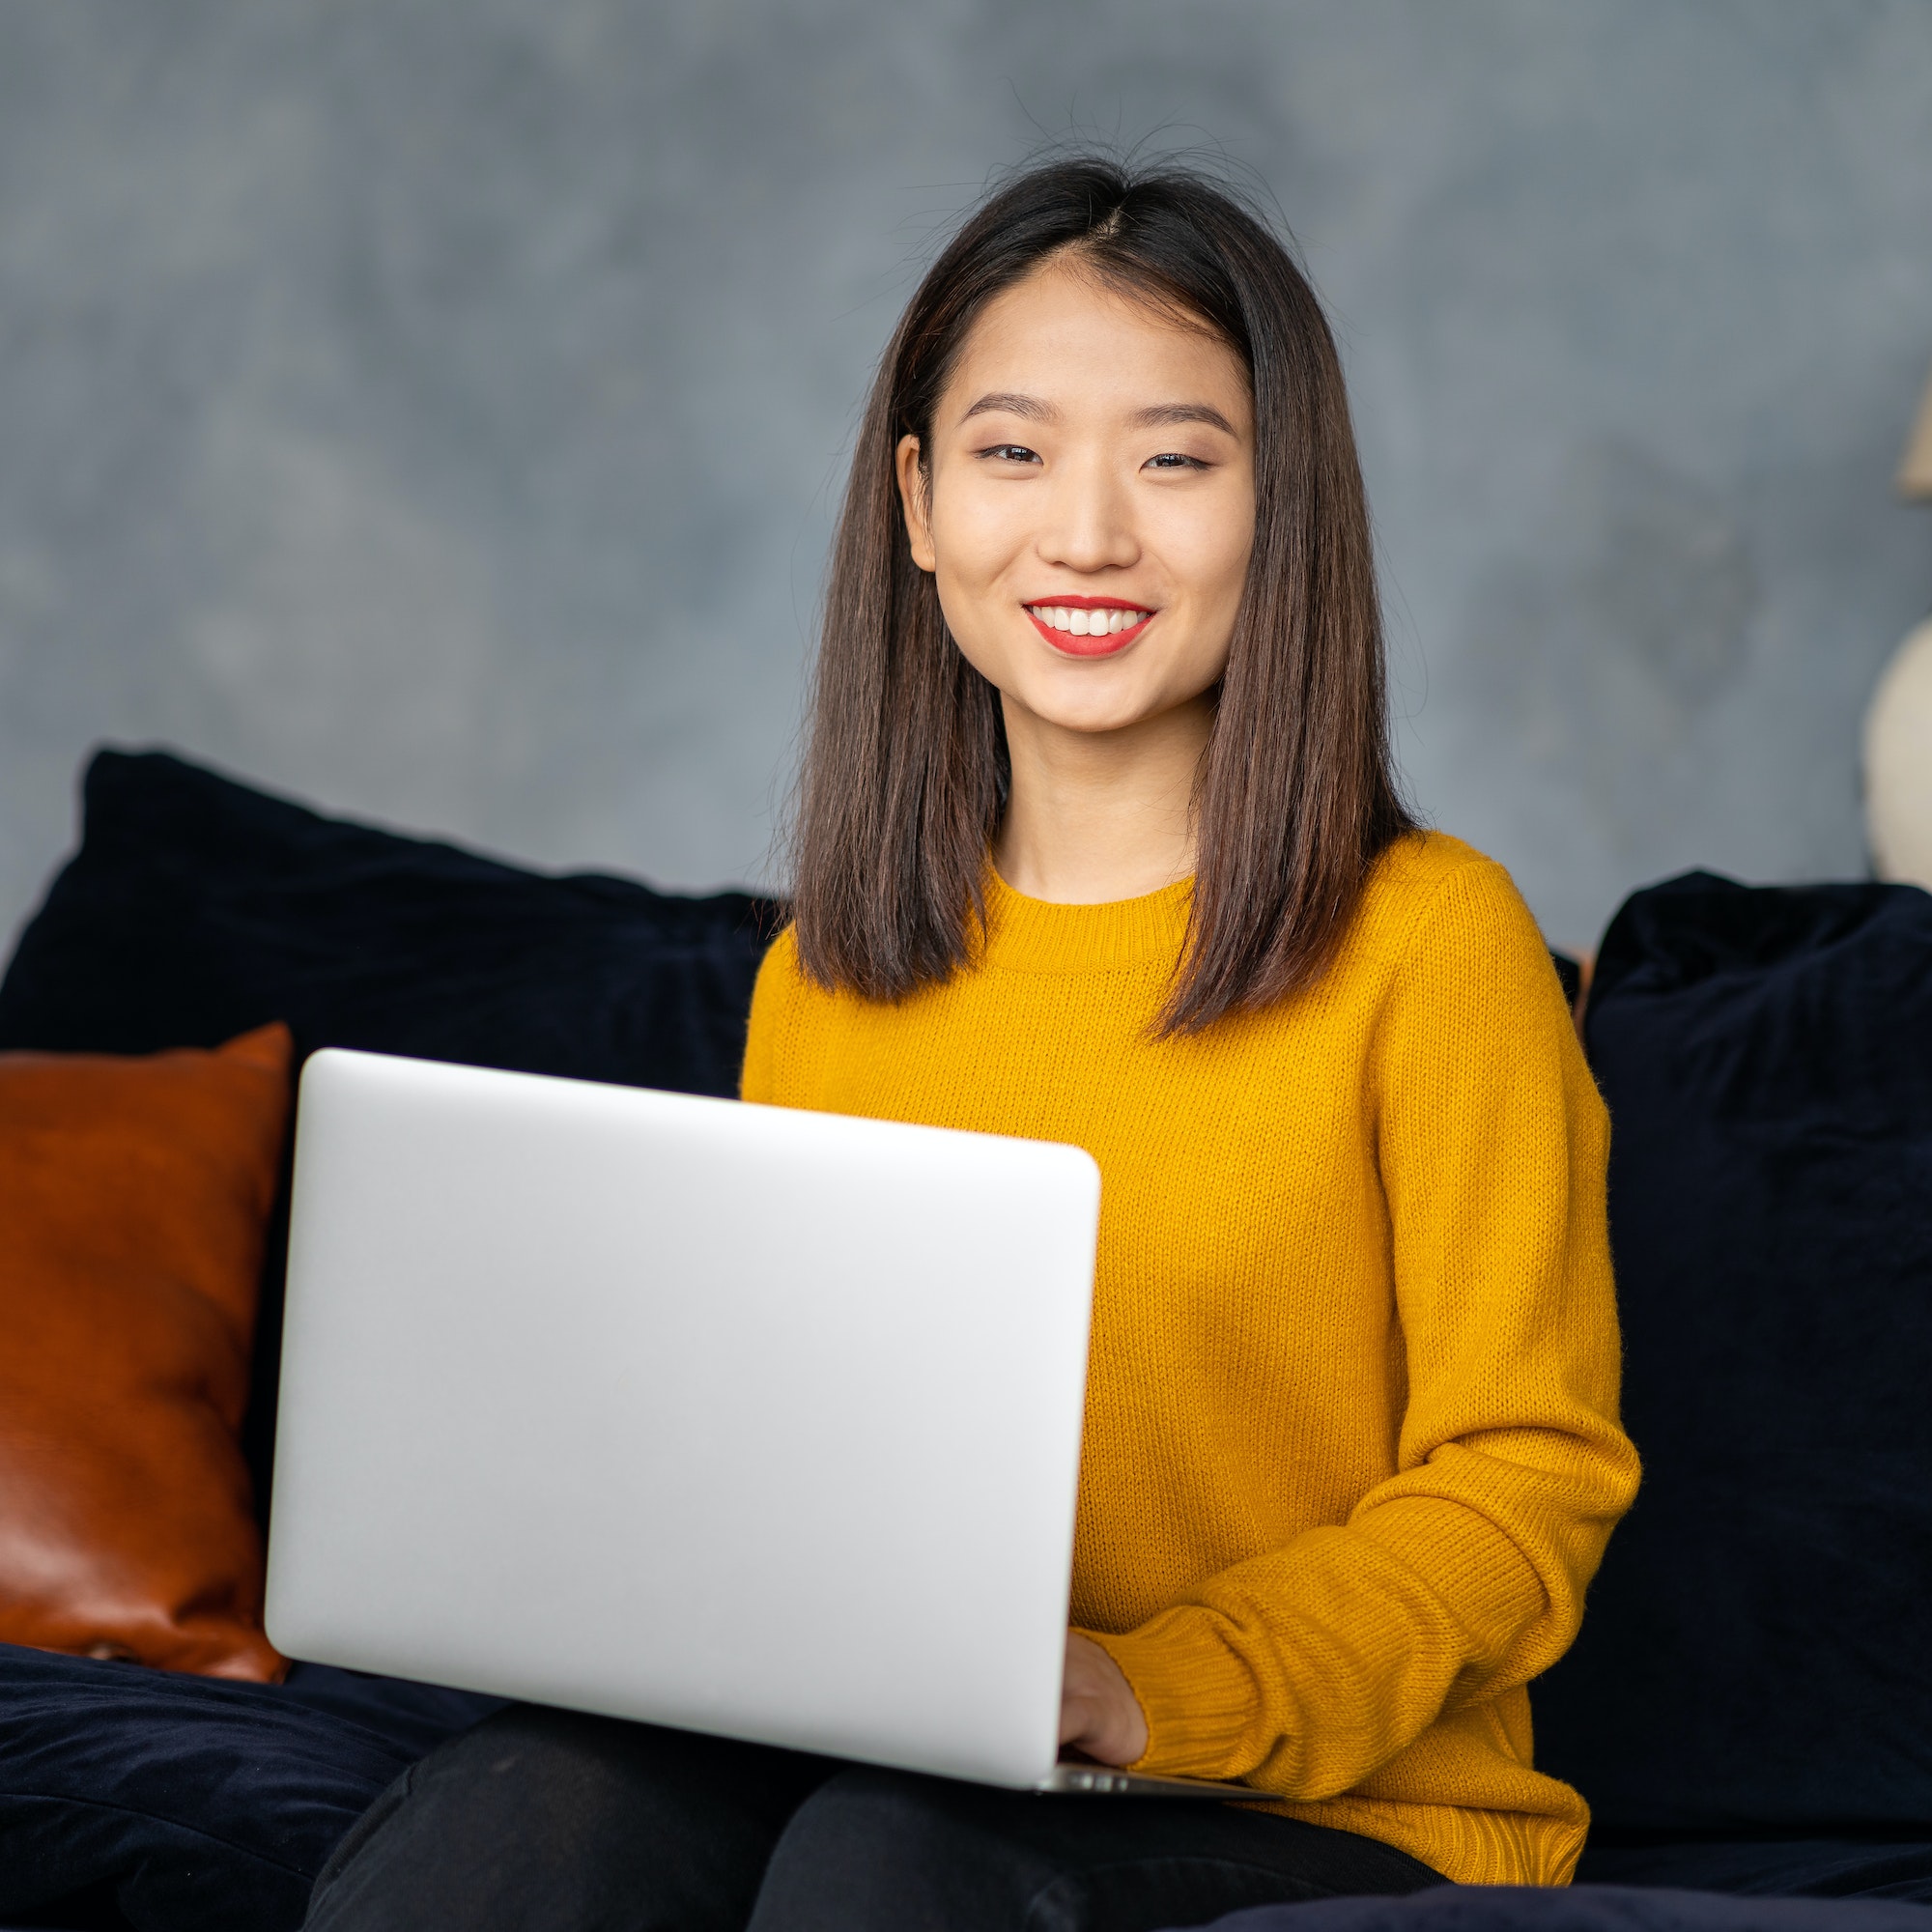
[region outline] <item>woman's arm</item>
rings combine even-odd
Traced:
[[[1442,882],[1422,918],[1378,1029],[1372,1071],[1378,1157],[1389,1211],[1395,1293],[1408,1384],[1395,1474],[1366,1494],[1349,1518],[1210,1577],[1164,1612],[1126,1634],[1091,1634],[1131,1684],[1150,1734],[1136,1769],[1254,1780],[1285,1795],[1313,1800],[1349,1790],[1420,1736],[1444,1709],[1481,1700],[1546,1670],[1576,1635],[1585,1586],[1636,1487],[1637,1458],[1617,1423],[1619,1350],[1605,1209],[1607,1123],[1535,924],[1500,867],[1480,861]]]

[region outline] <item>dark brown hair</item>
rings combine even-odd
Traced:
[[[861,425],[833,557],[792,843],[794,917],[802,965],[819,982],[887,1001],[947,979],[971,958],[983,910],[983,874],[1010,779],[999,695],[949,639],[932,579],[913,563],[895,482],[895,445],[908,432],[929,449],[932,415],[970,327],[987,301],[1052,257],[1068,252],[1115,289],[1204,325],[1240,355],[1252,381],[1256,424],[1256,526],[1248,576],[1194,796],[1197,859],[1188,941],[1159,1029],[1186,1033],[1313,984],[1333,955],[1376,855],[1414,824],[1399,794],[1387,735],[1384,659],[1370,526],[1338,356],[1317,298],[1279,240],[1225,188],[1174,165],[1142,171],[1107,158],[1076,157],[1033,169],[995,193],[969,217],[918,287],[884,354]]]

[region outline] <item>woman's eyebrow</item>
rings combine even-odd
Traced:
[[[1047,403],[1016,392],[991,392],[982,396],[963,413],[962,422],[981,413],[1000,412],[1015,414],[1030,420],[1045,422],[1056,419],[1059,412]]]
[[[1232,438],[1237,436],[1233,426],[1218,411],[1208,405],[1199,403],[1178,403],[1149,407],[1132,412],[1127,419],[1129,426],[1135,428],[1166,427],[1193,423],[1204,424],[1220,430]]]
[[[1206,403],[1175,403],[1150,406],[1131,412],[1126,419],[1129,427],[1139,429],[1197,423],[1216,428],[1234,439],[1237,433],[1222,413]],[[1059,419],[1060,412],[1050,403],[1016,392],[990,392],[979,398],[961,416],[962,422],[983,413],[996,412],[1014,414],[1031,421],[1047,422]]]

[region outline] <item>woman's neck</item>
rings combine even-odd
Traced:
[[[1004,707],[1012,776],[1009,804],[994,846],[999,876],[1021,895],[1058,903],[1102,903],[1147,895],[1190,875],[1196,864],[1191,802],[1196,775],[1213,719],[1211,699],[1205,696],[1122,730],[1088,733],[1053,724],[1007,700]]]

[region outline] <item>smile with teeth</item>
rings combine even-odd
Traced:
[[[1024,607],[1036,620],[1055,630],[1078,637],[1108,635],[1133,629],[1149,619],[1152,612],[1144,610],[1089,608],[1037,604]]]

